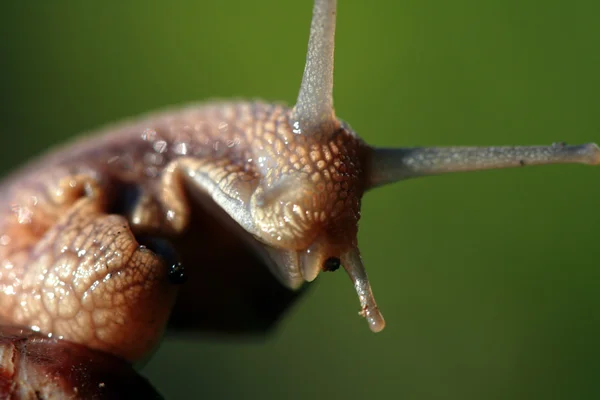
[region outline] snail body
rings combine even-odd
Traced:
[[[159,342],[165,327],[233,332],[263,331],[269,328],[304,287],[321,273],[343,267],[356,289],[362,314],[372,331],[380,332],[385,326],[361,259],[357,238],[362,196],[368,191],[400,180],[446,173],[558,163],[600,164],[600,151],[596,144],[535,146],[420,148],[381,149],[370,146],[345,122],[336,117],[333,106],[333,65],[336,0],[315,0],[306,64],[298,98],[294,106],[245,101],[202,104],[151,114],[94,133],[38,159],[6,179],[0,188],[0,321],[4,331],[22,328],[131,363],[145,357]]]

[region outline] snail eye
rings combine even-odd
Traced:
[[[176,264],[171,264],[168,271],[168,275],[169,281],[173,284],[179,285],[185,283],[188,278],[185,272],[185,266],[180,262],[174,263]]]
[[[340,259],[337,257],[331,257],[324,261],[323,268],[324,271],[331,272],[335,271],[340,268],[341,263]]]

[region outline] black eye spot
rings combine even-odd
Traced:
[[[173,284],[177,284],[177,285],[185,283],[187,280],[187,276],[185,272],[185,268],[182,263],[178,262],[179,263],[172,264],[169,268],[168,275],[169,281]]]
[[[340,268],[341,263],[340,259],[336,257],[330,257],[324,262],[323,266],[323,270],[326,271],[331,272],[335,271]]]

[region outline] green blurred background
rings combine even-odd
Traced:
[[[276,331],[264,340],[229,340],[210,338],[167,340],[143,372],[168,399],[204,398],[209,399],[331,399],[600,399],[600,250],[598,246],[600,169],[581,166],[553,166],[427,178],[386,187],[365,196],[359,241],[374,289],[389,326],[380,334],[372,334],[356,313],[359,305],[352,286],[343,273],[321,275],[312,291],[289,312]],[[600,141],[600,3],[596,0],[544,1],[534,0],[482,1],[385,0],[339,1],[335,87],[336,109],[369,143],[388,146],[530,144]],[[256,97],[293,103],[302,74],[312,1],[125,1],[7,0],[0,5],[1,171],[5,172],[44,149],[78,133],[124,117],[173,104],[219,97]]]

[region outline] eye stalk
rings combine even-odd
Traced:
[[[296,104],[293,111],[293,121],[296,132],[306,135],[314,134],[323,130],[327,131],[337,123],[333,106],[333,83],[336,16],[336,0],[315,0],[305,67],[301,85]]]

